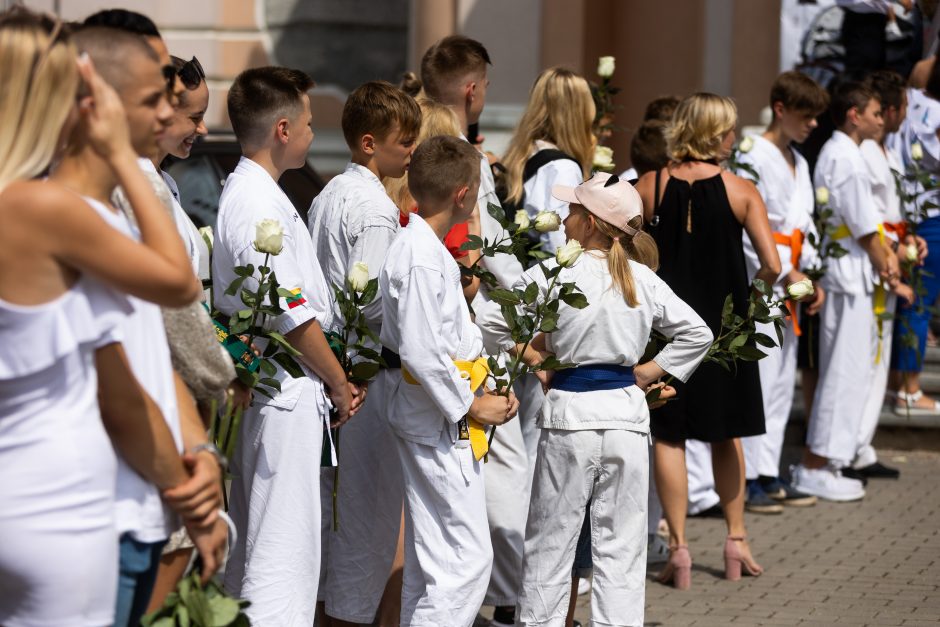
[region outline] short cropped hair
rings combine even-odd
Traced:
[[[681,100],[675,96],[661,96],[649,102],[645,109],[643,120],[644,122],[652,120],[661,120],[667,122],[671,120]]]
[[[829,96],[823,87],[806,75],[797,71],[787,71],[778,76],[771,87],[769,103],[772,108],[775,103],[780,102],[788,110],[809,114],[815,117],[825,111],[829,104]]]
[[[94,64],[96,70],[106,82],[116,90],[121,91],[131,76],[128,70],[128,60],[138,54],[156,63],[160,63],[160,58],[142,35],[112,27],[96,26],[83,26],[72,36],[79,53],[86,52]]]
[[[735,128],[737,121],[737,111],[734,102],[729,98],[709,93],[696,93],[681,102],[675,112],[671,124],[666,128],[667,151],[670,158],[677,161],[687,159],[708,160],[720,158],[722,139]]]
[[[876,71],[867,76],[864,83],[870,90],[874,92],[884,107],[893,107],[896,109],[900,109],[904,100],[906,88],[906,82],[904,78],[896,72],[884,69]]]
[[[856,81],[847,81],[835,86],[830,105],[830,114],[837,129],[845,124],[848,112],[855,107],[861,113],[872,99],[878,100],[877,94],[864,84]]]
[[[162,37],[154,22],[147,16],[137,12],[119,8],[103,10],[88,16],[82,23],[87,26],[99,26],[112,28],[147,37]]]
[[[447,100],[444,93],[453,88],[453,82],[468,73],[485,70],[486,66],[491,63],[487,50],[480,42],[461,35],[453,35],[444,38],[430,47],[425,53],[421,62],[421,80],[425,90],[432,98],[443,102]]]
[[[361,85],[350,94],[344,106],[342,114],[342,128],[347,145],[352,149],[356,149],[362,137],[367,134],[372,134],[376,139],[384,140],[397,125],[401,137],[417,137],[421,127],[421,111],[415,99],[399,88],[385,81],[372,81]]]
[[[646,121],[639,127],[631,140],[630,149],[630,157],[631,163],[639,176],[651,171],[656,171],[666,166],[669,160],[665,135],[665,130],[668,123],[660,119],[653,119]]]
[[[477,150],[465,140],[451,136],[439,135],[428,139],[421,143],[413,153],[409,167],[408,178],[409,191],[420,207],[423,202],[443,201],[450,197],[457,188],[470,185],[479,178],[481,157]]]
[[[303,71],[282,67],[268,66],[245,70],[237,76],[228,93],[227,102],[228,113],[235,134],[242,148],[253,147],[262,142],[265,135],[277,120],[284,117],[293,118],[302,110],[302,96],[315,86],[313,79]]]

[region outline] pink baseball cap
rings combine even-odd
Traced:
[[[595,173],[591,178],[576,187],[558,185],[552,186],[552,196],[565,202],[580,204],[597,217],[620,229],[631,236],[636,234],[637,230],[627,225],[630,220],[642,214],[643,206],[641,198],[633,185],[608,173]]]

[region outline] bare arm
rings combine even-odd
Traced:
[[[781,272],[781,264],[772,231],[769,225],[766,208],[758,190],[752,183],[726,171],[722,176],[728,190],[729,199],[736,216],[742,224],[754,248],[760,265],[754,279],[763,280],[768,286],[775,284]]]
[[[132,468],[150,482],[163,489],[182,484],[188,477],[172,436],[158,406],[143,389],[132,373],[122,345],[115,343],[99,348],[95,354],[96,368],[98,372],[98,395],[103,423],[116,449]]]

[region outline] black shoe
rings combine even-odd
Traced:
[[[867,476],[860,471],[853,468],[849,466],[840,469],[842,476],[848,478],[857,480],[861,482],[863,486],[867,486],[867,482],[868,480]]]
[[[856,470],[856,471],[866,478],[879,479],[898,479],[900,474],[898,469],[886,466],[876,461],[875,463]],[[843,476],[845,472],[843,468]]]
[[[689,514],[689,517],[700,518],[724,518],[723,511],[720,504],[716,504],[709,508],[695,514]]]

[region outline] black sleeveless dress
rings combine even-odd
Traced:
[[[717,338],[721,329],[721,311],[728,293],[732,294],[735,313],[745,316],[748,308],[749,287],[742,244],[743,228],[732,211],[720,172],[713,177],[692,182],[670,177],[663,192],[662,200],[654,209],[655,217],[647,228],[658,245],[660,257],[659,276],[701,316]],[[676,381],[677,398],[651,413],[651,430],[654,437],[671,442],[693,439],[712,442],[765,433],[765,423],[757,362],[739,361],[735,372],[729,373],[716,363],[703,363],[686,384]],[[660,176],[657,172],[656,195],[658,199]]]

